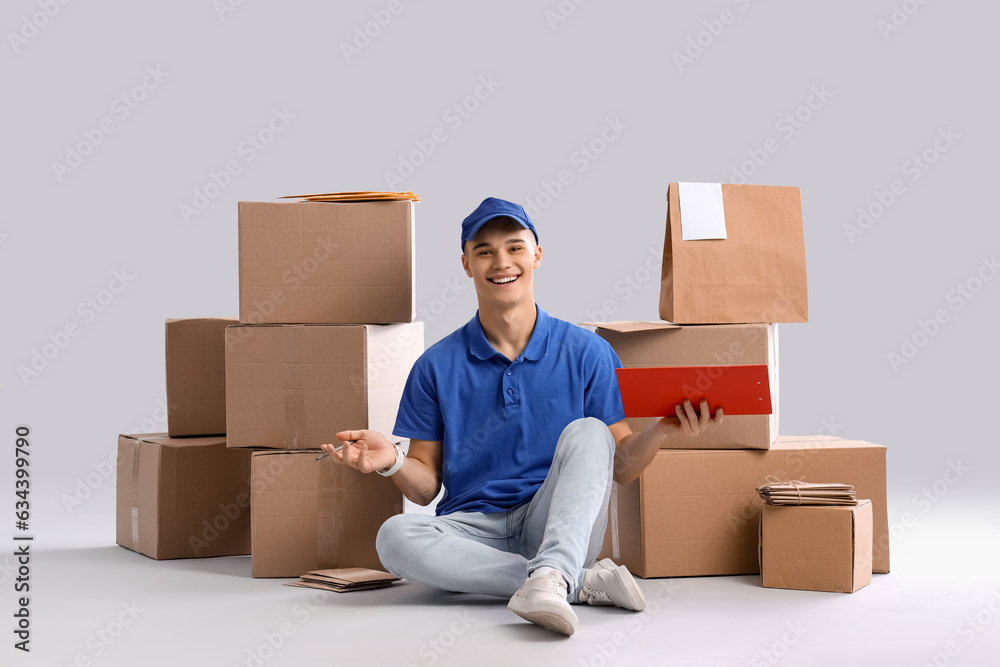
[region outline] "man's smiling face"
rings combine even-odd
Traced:
[[[491,220],[483,225],[474,238],[466,242],[462,260],[465,271],[473,280],[481,303],[488,302],[503,307],[513,306],[527,299],[533,304],[533,271],[539,266],[543,251],[536,243],[533,233],[511,218],[501,217]]]

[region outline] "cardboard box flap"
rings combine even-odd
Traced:
[[[227,442],[225,436],[202,436],[180,437],[171,437],[164,433],[157,433],[153,434],[123,434],[120,436],[134,441],[137,443],[150,443],[165,447],[178,448],[204,446],[220,444]]]
[[[584,322],[580,325],[587,326],[593,326],[599,329],[604,329],[622,333],[628,333],[636,331],[648,331],[679,328],[682,326],[668,322],[660,320],[661,321],[619,321],[597,322]]]

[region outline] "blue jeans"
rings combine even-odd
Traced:
[[[514,509],[495,513],[457,512],[443,516],[404,514],[393,516],[381,526],[376,541],[377,551],[384,567],[393,574],[444,590],[512,597],[531,572],[544,565],[556,569],[568,580],[568,601],[577,602],[585,567],[595,562],[603,543],[611,488],[615,443],[606,425],[598,419],[585,418],[573,421],[561,433],[547,478],[530,501]]]

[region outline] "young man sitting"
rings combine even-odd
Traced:
[[[659,419],[637,434],[626,425],[615,370],[622,365],[609,344],[591,332],[548,315],[533,300],[533,276],[543,257],[535,227],[520,205],[489,197],[462,222],[462,263],[477,292],[479,310],[467,324],[427,349],[410,370],[393,433],[411,441],[406,455],[383,434],[366,430],[337,432],[343,449],[322,445],[333,459],[367,473],[389,475],[407,499],[424,506],[433,501],[443,484],[445,491],[434,516],[410,513],[393,516],[380,529],[376,545],[382,563],[391,573],[447,591],[487,594],[510,598],[508,607],[524,619],[570,636],[579,622],[570,604],[612,605],[638,611],[646,607],[641,591],[627,569],[607,559],[595,562],[603,542],[612,480],[628,484],[653,459],[663,439],[696,435],[723,416],[721,409],[712,418],[704,401],[698,411],[689,402],[676,406],[676,415]]]

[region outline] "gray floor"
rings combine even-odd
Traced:
[[[605,608],[577,607],[581,624],[575,636],[567,639],[524,623],[495,598],[445,594],[417,584],[401,583],[389,589],[345,594],[317,592],[283,586],[284,580],[251,579],[249,557],[157,562],[111,544],[38,551],[33,558],[32,651],[30,657],[11,650],[20,665],[238,665],[244,667],[327,664],[392,665],[588,665],[650,664],[735,665],[975,665],[1000,664],[1000,577],[996,565],[1000,551],[1000,525],[995,512],[950,506],[921,515],[893,544],[893,573],[876,576],[871,585],[852,595],[763,589],[757,576],[640,580],[650,606],[640,614]],[[10,592],[10,570],[1,573],[3,590]]]

